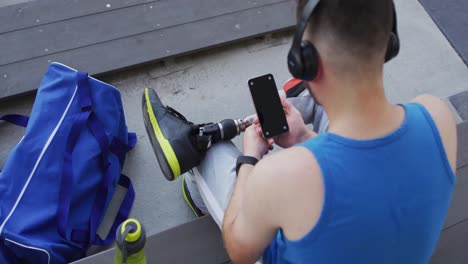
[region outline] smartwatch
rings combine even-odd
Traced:
[[[236,175],[238,175],[239,170],[242,165],[245,164],[249,164],[255,166],[258,161],[259,160],[255,158],[250,156],[239,156],[236,163]]]

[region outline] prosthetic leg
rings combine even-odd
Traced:
[[[213,144],[222,140],[230,140],[242,132],[252,124],[253,116],[242,119],[227,119],[218,123],[196,124],[191,123],[181,114],[174,109],[168,106],[164,106],[156,92],[152,89],[146,88],[144,93],[142,106],[145,125],[149,138],[161,169],[165,177],[170,181],[174,180],[180,175],[188,171],[199,164],[208,148]]]
[[[156,156],[164,176],[170,181],[174,180],[180,175],[188,171],[199,164],[203,158],[204,154],[212,144],[224,140],[230,140],[238,135],[251,125],[255,115],[240,119],[226,119],[218,123],[194,124],[190,122],[181,114],[171,107],[163,105],[157,93],[152,89],[146,88],[144,92],[142,106],[145,126]],[[290,79],[282,86],[287,98],[298,97],[306,88],[303,82],[297,79]],[[312,115],[313,118],[318,105],[314,105]]]

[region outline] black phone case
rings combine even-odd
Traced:
[[[285,115],[274,79],[272,74],[268,74],[266,75],[251,79],[248,82],[249,87],[260,123],[262,128],[263,134],[265,138],[269,138],[280,135],[289,131],[289,129]]]

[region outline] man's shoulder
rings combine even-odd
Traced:
[[[456,162],[457,140],[456,123],[449,108],[445,102],[437,97],[432,95],[427,94],[423,94],[416,97],[411,101],[421,104],[428,111],[436,126],[443,142],[444,148],[446,152],[452,168],[454,169]]]
[[[299,239],[309,232],[316,223],[321,213],[324,199],[325,188],[323,179],[319,165],[312,152],[303,147],[292,147],[287,149],[279,151],[263,159],[259,164],[259,173],[263,173],[264,184],[268,186],[273,204],[270,205],[275,207],[276,211],[281,213],[277,215],[280,224],[285,236],[289,239]]]
[[[289,179],[295,178],[310,177],[321,176],[320,167],[313,153],[305,147],[297,146],[296,146],[278,151],[264,158],[259,164],[262,170],[269,173],[273,177],[279,177],[281,178],[286,177]]]
[[[431,114],[432,115],[433,113],[437,115],[450,115],[450,111],[448,107],[444,102],[444,101],[437,97],[433,95],[427,94],[421,94],[416,97],[411,101],[419,103],[425,107]]]

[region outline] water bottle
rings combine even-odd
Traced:
[[[146,264],[146,257],[144,252],[144,248],[146,240],[146,236],[145,231],[143,227],[138,220],[134,219],[129,219],[124,222],[117,228],[116,235],[116,254],[114,260],[114,264]]]

